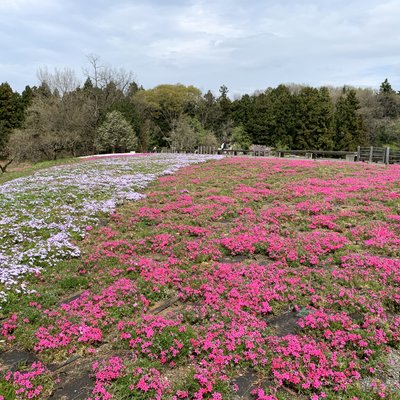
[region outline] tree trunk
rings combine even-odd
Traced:
[[[0,164],[0,170],[2,174],[6,172],[8,166],[12,163],[14,159],[13,158],[9,160],[3,165]]]

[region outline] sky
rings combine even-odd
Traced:
[[[100,56],[101,64],[132,71],[138,84],[147,89],[163,83],[193,85],[205,92],[210,89],[216,94],[221,85],[227,85],[231,97],[276,86],[281,83],[292,83],[320,86],[326,85],[339,86],[347,85],[377,88],[386,77],[395,89],[400,91],[400,0],[151,0],[0,0],[0,82],[8,82],[14,90],[21,92],[26,85],[38,85],[37,70],[42,68],[62,70],[66,68],[75,70],[79,78],[83,80],[83,70],[89,66],[88,55]]]

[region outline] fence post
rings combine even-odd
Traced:
[[[361,148],[359,145],[357,148],[357,160],[358,162],[361,161]]]
[[[372,164],[373,158],[373,146],[370,147],[369,162],[371,162]]]
[[[389,165],[390,157],[390,149],[391,148],[387,147],[385,149],[384,159],[384,163],[387,165]]]

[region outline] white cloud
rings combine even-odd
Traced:
[[[49,0],[2,0],[0,3],[0,10],[3,11],[11,10],[12,11],[17,11],[21,10],[25,8],[33,7],[41,7],[50,4]]]
[[[188,83],[216,91],[221,84],[226,84],[234,92],[253,91],[286,82],[341,85],[345,84],[378,86],[387,76],[395,89],[400,89],[400,33],[398,26],[399,0],[335,0],[331,1],[311,0],[283,0],[279,2],[268,0],[190,0],[139,0],[134,2],[127,0],[0,0],[0,51],[8,57],[2,58],[0,81],[8,81],[20,91],[26,84],[34,84],[37,66],[81,68],[86,62],[85,55],[91,53],[99,54],[105,62],[132,70],[137,74],[139,81],[147,87],[162,83]]]
[[[241,29],[240,29],[234,21],[226,21],[214,12],[210,11],[203,3],[197,3],[186,9],[175,17],[177,26],[180,31],[185,34],[199,34],[208,36],[228,38],[235,38],[242,37],[246,33]]]

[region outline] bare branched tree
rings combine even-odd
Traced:
[[[40,83],[41,84],[46,83],[52,93],[57,92],[62,96],[77,89],[80,85],[80,82],[76,75],[74,70],[68,68],[64,68],[63,70],[54,69],[54,72],[50,72],[46,67],[41,67],[37,72],[37,77]]]
[[[131,71],[127,71],[123,68],[115,68],[108,65],[102,64],[100,60],[100,56],[93,54],[89,54],[87,57],[90,67],[88,68],[84,68],[83,72],[86,78],[90,78],[95,88],[96,87],[102,89],[106,88],[109,84],[114,84],[118,90],[122,91],[125,95],[128,90],[130,85],[135,79],[134,75]]]

